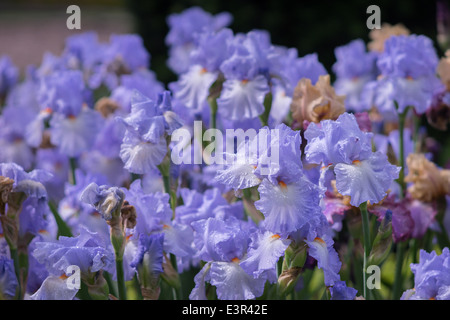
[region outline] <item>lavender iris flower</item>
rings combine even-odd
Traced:
[[[108,250],[102,238],[98,234],[89,232],[88,230],[83,228],[77,237],[60,237],[58,241],[54,242],[37,242],[33,254],[37,261],[44,264],[50,275],[46,278],[37,292],[33,294],[30,298],[34,300],[72,300],[78,291],[78,289],[68,287],[64,279],[65,273],[69,266],[75,265],[79,267],[82,275],[92,274],[101,270],[111,268],[114,262],[114,255],[112,251]]]
[[[126,128],[120,151],[120,156],[125,165],[124,168],[131,172],[141,174],[149,172],[156,168],[162,161],[167,152],[167,145],[165,136],[166,126],[166,121],[163,113],[157,104],[137,91],[135,91],[132,102],[132,106],[131,113],[126,117],[119,117],[115,118]]]
[[[116,187],[109,187],[105,185],[99,186],[94,182],[86,187],[80,196],[80,200],[95,207],[98,212],[102,214],[102,217],[106,220],[111,220],[115,212],[120,211],[125,198],[125,194],[120,188]]]
[[[338,281],[330,288],[331,300],[352,300],[356,297],[357,291],[357,290],[351,287],[347,287],[345,281]]]
[[[448,248],[444,248],[441,254],[439,255],[434,251],[428,253],[422,249],[420,252],[420,259],[418,264],[411,264],[411,270],[414,274],[414,289],[411,289],[404,292],[401,298],[403,300],[425,300],[429,299],[444,300],[450,300],[450,274],[449,265],[450,253]]]
[[[168,15],[167,22],[169,28],[169,32],[166,37],[165,41],[169,48],[169,56],[168,65],[175,73],[180,74],[187,72],[192,63],[190,55],[197,45],[199,36],[204,32],[215,32],[220,30],[230,24],[232,19],[231,14],[224,12],[214,16],[199,7],[192,7],[180,13]]]
[[[150,55],[144,46],[142,38],[135,34],[112,34],[110,37],[109,42],[103,50],[102,59],[99,65],[96,66],[95,71],[90,78],[88,82],[90,87],[95,89],[104,83],[111,91],[119,85],[120,74],[129,74],[141,69],[147,69],[150,65]]]
[[[0,295],[3,300],[11,299],[15,297],[18,284],[17,278],[14,269],[14,265],[12,260],[4,256],[0,256]]]
[[[361,39],[357,39],[344,46],[338,47],[335,50],[336,62],[333,66],[333,71],[337,74],[337,79],[334,85],[336,93],[346,96],[345,104],[347,110],[360,111],[365,111],[361,109],[361,93],[365,84],[372,80],[374,80],[377,74],[376,65],[376,54],[372,52],[366,52],[365,45]]]
[[[436,76],[436,71],[438,62],[438,58],[431,39],[421,35],[393,36],[386,40],[384,52],[378,57],[377,66],[380,71],[381,75],[377,81],[369,82],[363,90],[364,104],[368,111],[373,105],[377,107],[380,113],[390,118],[394,118],[397,112],[401,113],[409,106],[413,106],[418,115],[424,113],[430,106],[434,94],[442,89],[443,85]],[[394,100],[398,105],[398,110],[395,109]]]
[[[377,203],[385,197],[391,184],[398,176],[400,168],[389,163],[386,155],[380,152],[372,152],[371,138],[372,134],[361,131],[354,116],[345,112],[336,121],[328,120],[321,121],[321,129],[315,124],[310,124],[305,133],[305,138],[309,141],[305,151],[307,161],[325,166],[323,170],[333,169],[336,176],[336,186],[339,193],[351,197],[350,203],[354,206],[358,206],[362,203],[368,201],[372,203]]]
[[[6,95],[16,84],[18,80],[19,74],[18,67],[14,66],[9,56],[2,56],[0,59],[0,96]]]
[[[130,266],[133,268],[137,268],[145,263],[146,267],[150,269],[150,273],[155,276],[163,273],[162,262],[163,264],[163,250],[164,234],[153,234],[149,235],[143,234],[139,235],[138,247],[135,255],[133,260],[131,261]]]
[[[224,220],[213,218],[198,221],[192,224],[196,233],[195,234],[194,242],[198,251],[196,255],[201,259],[208,262],[197,275],[194,280],[196,284],[190,295],[190,299],[205,299],[204,285],[205,281],[209,282],[216,287],[217,297],[222,300],[239,299],[253,299],[261,295],[264,290],[264,285],[267,279],[263,276],[255,278],[247,273],[240,265],[240,261],[244,256],[248,248],[249,234],[253,228],[245,222],[232,218]]]

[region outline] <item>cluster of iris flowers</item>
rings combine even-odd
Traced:
[[[0,196],[0,297],[4,299],[62,300],[83,299],[324,299],[343,300],[366,299],[450,299],[450,170],[437,166],[437,151],[444,146],[427,135],[425,123],[445,132],[450,112],[450,53],[440,59],[429,37],[411,34],[406,27],[385,25],[369,34],[372,40],[367,46],[360,38],[335,49],[334,83],[315,52],[300,58],[296,49],[272,44],[269,33],[261,29],[239,34],[228,28],[233,18],[227,13],[212,15],[196,6],[166,19],[170,28],[166,38],[170,54],[168,65],[178,77],[166,87],[149,68],[150,57],[140,37],[134,34],[112,35],[107,43],[100,42],[93,31],[68,37],[61,55],[46,54],[39,66],[29,66],[23,80],[9,57],[0,58]],[[171,159],[171,135],[180,128],[192,133],[194,121],[201,121],[204,130],[253,129],[259,134],[236,145],[230,158],[247,160],[220,164],[188,161],[176,165]],[[72,284],[74,265],[80,273],[79,285]],[[280,156],[275,164],[266,161],[275,150]],[[194,138],[188,143],[205,149],[205,143]],[[261,139],[271,140],[265,148],[258,148]],[[263,129],[276,130],[277,134],[262,135]]]

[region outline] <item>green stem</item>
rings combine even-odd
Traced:
[[[211,111],[210,128],[215,129],[217,128],[217,100],[214,98],[210,98],[209,101]]]
[[[143,298],[141,290],[141,286],[139,280],[137,276],[137,274],[135,274],[133,278],[133,285],[137,296],[137,300],[143,300]]]
[[[175,218],[175,210],[177,202],[177,198],[176,194],[170,187],[170,176],[166,174],[163,173],[162,175],[164,187],[165,192],[170,195],[170,205],[172,209],[172,218]]]
[[[366,291],[367,286],[366,279],[367,275],[366,270],[367,266],[367,262],[371,249],[370,227],[369,222],[367,207],[367,203],[365,202],[360,205],[361,217],[362,217],[363,239],[364,252],[363,263],[363,295],[365,299],[369,299]]]
[[[404,129],[406,116],[409,109],[409,107],[407,107],[403,112],[398,114],[399,122],[399,130],[398,128],[399,136],[399,161],[398,161],[401,168],[399,173],[399,177],[398,181],[401,188],[401,193],[400,197],[403,199],[406,188],[406,184],[404,180],[404,168],[405,164],[404,149]],[[395,101],[395,104],[398,108],[398,105]]]
[[[414,152],[419,153],[420,151],[420,150],[419,132],[421,119],[416,113],[413,113],[413,139],[414,149],[413,147]]]
[[[164,174],[162,176],[164,187],[165,192],[170,195],[170,179],[168,175]]]
[[[267,93],[264,100],[264,113],[259,116],[261,123],[262,126],[268,126],[268,122],[270,114],[272,103],[273,98],[271,92]]]
[[[392,296],[393,299],[396,300],[400,298],[403,284],[402,268],[403,266],[405,251],[405,243],[400,241],[397,245],[396,258],[395,273],[393,289]]]
[[[279,278],[281,274],[283,269],[284,257],[284,255],[282,258],[281,256],[277,262],[276,269],[277,277]]]
[[[17,287],[18,292],[17,293],[17,297],[20,299],[22,296],[20,271],[19,260],[17,249],[15,249],[10,246],[10,254],[11,258],[13,261],[16,277],[19,285]]]
[[[123,262],[123,258],[118,258],[116,255],[116,273],[117,277],[118,289],[119,299],[122,300],[127,300],[126,290],[124,276]]]
[[[412,263],[416,264],[418,262],[417,260],[418,244],[418,240],[417,238],[413,238],[410,242],[411,252],[411,259]],[[414,273],[411,273],[410,278],[411,278],[411,282],[414,283],[414,279],[415,277]]]
[[[445,213],[447,209],[447,205],[446,201],[444,197],[442,197],[436,201],[437,210],[437,214],[435,218],[438,223],[440,230],[436,233],[436,237],[441,248],[448,247],[450,247],[450,240],[446,229],[444,225],[444,221]]]
[[[21,288],[20,293],[22,294],[18,297],[22,300],[24,299],[25,292],[26,292],[28,276],[29,268],[29,263],[28,252],[27,248],[22,248],[22,249],[18,251],[19,268],[20,280],[19,285]]]
[[[441,231],[436,232],[436,237],[441,248],[448,247],[450,247],[450,241],[445,227],[441,219],[438,223],[440,230]]]
[[[406,116],[409,109],[407,106],[403,112],[398,114],[399,122],[399,164],[401,167],[398,181],[401,188],[400,198],[403,200],[406,189],[406,184],[404,178],[404,168],[405,164],[404,149],[404,129]],[[394,299],[396,300],[400,298],[402,287],[403,282],[402,275],[402,271],[403,263],[405,252],[405,243],[399,242],[397,244],[395,274],[393,290],[392,294]],[[397,109],[398,107],[397,102],[394,102]]]
[[[75,173],[76,165],[76,159],[72,157],[70,157],[69,161],[71,177],[71,182],[74,186],[76,183],[76,177]]]
[[[174,300],[181,299],[182,299],[183,295],[182,294],[182,287],[181,280],[178,289],[173,288],[173,292]],[[174,270],[178,272],[176,256],[174,254],[170,254],[170,260]]]
[[[117,297],[117,288],[114,283],[112,279],[111,274],[105,271],[103,272],[103,276],[106,281],[108,285],[110,294],[111,294],[115,297]]]

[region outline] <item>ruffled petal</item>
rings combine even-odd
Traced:
[[[121,146],[120,157],[124,163],[124,168],[133,173],[144,174],[154,170],[162,161],[167,152],[167,147],[165,137],[161,136],[156,144],[149,142],[143,141],[136,136],[129,132],[125,134],[124,140]]]
[[[398,178],[400,168],[389,163],[386,156],[380,152],[375,152],[367,160],[357,161],[352,164],[340,163],[336,165],[334,170],[336,174],[336,186],[339,193],[343,195],[351,197],[350,203],[354,206],[359,206],[361,203],[369,201],[373,204],[380,202],[386,195],[389,187],[392,181]]]
[[[207,300],[206,293],[206,284],[210,279],[210,272],[211,264],[207,263],[194,278],[195,287],[192,290],[189,296],[190,301],[191,300]]]
[[[231,80],[226,80],[223,85],[223,89],[221,95],[217,100],[219,114],[224,117],[232,120],[249,119],[257,117],[264,112],[264,107],[263,103],[266,95],[270,90],[268,85],[267,80],[264,76],[260,75],[251,80],[245,80],[243,81],[235,79]]]
[[[251,243],[246,258],[239,263],[243,269],[248,273],[252,275],[256,278],[260,276],[266,271],[275,270],[276,264],[280,257],[283,256],[285,251],[290,244],[291,240],[281,238],[280,235],[267,231],[263,232],[259,231],[251,235]]]
[[[100,130],[103,122],[99,113],[90,109],[84,109],[75,117],[66,117],[61,114],[54,114],[50,122],[51,138],[51,143],[57,146],[61,153],[65,154],[71,157],[77,157],[83,152],[88,151],[94,144],[96,136]]]
[[[46,278],[37,292],[30,296],[30,300],[73,300],[79,290],[74,288],[70,288],[67,285],[66,280],[58,276],[50,276]]]
[[[351,287],[347,287],[345,281],[338,281],[331,287],[330,288],[331,300],[352,300],[356,297],[357,291],[357,290]]]
[[[170,85],[171,88],[174,93],[174,97],[179,100],[187,107],[196,110],[200,110],[206,101],[209,93],[209,89],[217,78],[217,73],[213,73],[209,72],[200,65],[193,65],[185,74],[181,75],[178,81]]]
[[[306,161],[318,164],[322,163],[325,165],[341,163],[350,163],[354,160],[359,160],[368,158],[372,151],[372,146],[371,141],[372,137],[372,133],[362,132],[353,114],[343,113],[336,121],[330,120],[323,120],[320,127],[314,123],[310,124],[304,134],[308,142],[305,149]]]
[[[15,297],[16,291],[18,284],[17,278],[14,269],[14,265],[13,260],[1,255],[0,260],[0,298],[5,299],[12,299]]]
[[[210,283],[216,287],[217,297],[221,300],[243,300],[254,299],[262,295],[264,291],[264,287],[266,280],[263,278],[254,278],[244,271],[238,263],[232,262],[212,262],[211,265],[210,275],[211,279]]]
[[[255,169],[255,164],[246,163],[243,161],[236,161],[235,163],[222,170],[218,170],[215,177],[215,181],[222,183],[236,190],[249,188],[258,185],[262,180],[254,173]]]
[[[309,255],[316,259],[318,267],[324,271],[324,281],[326,286],[332,286],[335,282],[340,280],[339,272],[341,267],[341,263],[337,252],[333,247],[333,243],[332,239],[325,235],[323,238],[316,237],[313,241],[306,241],[309,247]]]
[[[194,252],[192,245],[194,237],[192,228],[190,226],[174,223],[171,225],[165,225],[163,226],[165,236],[164,241],[164,250],[179,257],[193,256]]]
[[[303,176],[297,181],[287,185],[283,181],[276,185],[272,184],[269,180],[264,179],[258,189],[261,199],[255,202],[256,208],[262,212],[265,217],[264,224],[267,230],[277,233],[284,234],[293,232],[300,228],[316,214],[321,214],[319,204],[319,188]]]

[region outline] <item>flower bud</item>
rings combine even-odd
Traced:
[[[89,280],[84,277],[83,281],[86,285],[88,289],[89,296],[94,300],[108,300],[109,298],[109,288],[107,283],[103,276],[102,271],[92,274],[89,275]]]
[[[441,58],[437,67],[437,72],[443,84],[446,86],[447,90],[450,90],[450,49],[445,52],[445,57]]]
[[[278,285],[277,290],[280,294],[284,295],[287,294],[293,290],[296,284],[300,274],[301,274],[302,268],[298,267],[293,267],[282,272],[278,279]]]
[[[9,193],[12,191],[14,180],[7,177],[1,176],[0,177],[0,199],[5,205],[8,200]]]
[[[293,241],[286,250],[285,253],[285,258],[283,264],[283,270],[287,270],[287,269],[296,267],[301,268],[303,267],[306,261],[308,255],[306,250],[307,246],[303,241],[299,243],[297,243]]]
[[[170,286],[176,289],[180,288],[181,284],[178,272],[176,271],[167,255],[165,254],[164,253],[165,258],[163,264],[163,268],[164,272],[161,274],[161,278]]]
[[[450,170],[441,170],[433,163],[425,158],[424,154],[411,154],[407,157],[406,161],[408,168],[408,174],[405,178],[405,182],[410,182],[413,184],[407,189],[413,198],[421,201],[430,202],[438,199],[450,193]]]
[[[112,114],[118,109],[120,109],[120,107],[117,103],[117,102],[111,99],[106,97],[101,97],[96,103],[94,109],[98,111],[105,118]]]
[[[324,76],[320,76],[316,84],[312,85],[311,80],[307,78],[301,79],[294,90],[291,106],[292,116],[297,123],[303,124],[305,120],[309,122],[313,122],[317,123],[325,119],[337,120],[338,116],[345,112],[345,106],[344,104],[345,96],[338,96],[330,83],[330,78],[329,74]]]
[[[369,255],[368,261],[368,265],[379,265],[384,262],[389,255],[390,254],[393,240],[392,233],[392,211],[388,210],[385,215],[378,229],[378,232],[374,240],[371,251]]]
[[[121,216],[124,223],[124,227],[131,229],[135,227],[136,225],[137,219],[136,221],[137,216],[135,207],[129,204],[128,201],[125,201],[121,209]]]

